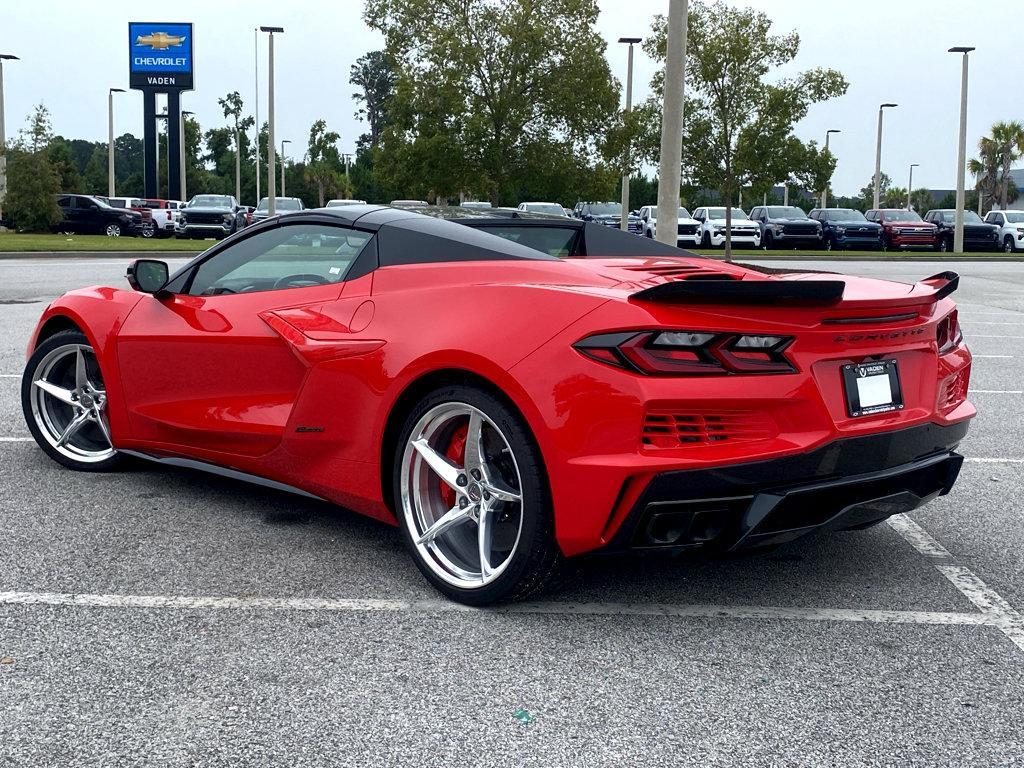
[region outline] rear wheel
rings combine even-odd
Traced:
[[[122,229],[119,223],[110,223],[105,227],[105,232],[106,236],[111,237],[120,237],[122,233]]]
[[[37,444],[54,460],[74,470],[99,471],[111,469],[122,459],[113,447],[107,415],[107,394],[98,361],[86,336],[79,331],[67,331],[54,335],[40,344],[27,363],[23,377],[21,394],[24,417]]]
[[[496,397],[474,387],[451,386],[432,391],[417,405],[405,422],[394,458],[394,497],[405,544],[423,575],[445,596],[468,605],[481,605],[525,598],[548,587],[560,572],[563,558],[554,538],[553,515],[541,454],[522,419]]]

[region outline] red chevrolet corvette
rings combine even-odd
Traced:
[[[963,460],[955,451],[976,411],[967,399],[971,357],[962,340],[952,299],[957,275],[945,272],[912,285],[829,274],[769,271],[706,259],[588,222],[481,217],[455,222],[386,207],[352,206],[289,214],[243,230],[169,275],[165,263],[139,259],[128,268],[128,288],[94,287],[70,292],[47,307],[30,342],[22,390],[25,418],[41,449],[72,470],[110,470],[128,456],[216,472],[320,498],[400,526],[409,550],[425,577],[447,596],[473,605],[523,597],[551,584],[567,557],[598,550],[707,548],[722,551],[775,545],[821,529],[861,529],[950,491]]]

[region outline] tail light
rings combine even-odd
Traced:
[[[595,335],[582,339],[574,345],[575,349],[591,359],[626,370],[647,375],[691,376],[700,375],[794,373],[796,368],[783,352],[793,341],[792,337],[730,333],[689,331],[631,331]]]
[[[963,335],[958,320],[958,311],[954,309],[944,318],[939,323],[936,330],[938,351],[940,355],[945,354],[963,342]]]

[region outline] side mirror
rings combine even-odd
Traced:
[[[126,277],[128,282],[132,289],[145,293],[156,294],[167,284],[169,276],[169,268],[165,262],[152,259],[139,259],[131,262],[127,268]]]

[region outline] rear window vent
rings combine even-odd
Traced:
[[[648,412],[644,420],[641,438],[642,445],[647,448],[664,449],[684,447],[694,445],[709,445],[726,442],[741,442],[767,440],[777,436],[778,431],[773,421],[767,414],[751,411],[718,411],[706,414],[686,413],[666,410]]]

